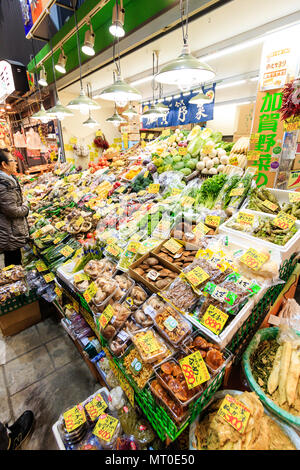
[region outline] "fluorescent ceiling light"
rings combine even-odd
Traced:
[[[141,84],[146,83],[152,80],[153,78],[153,76],[149,76],[142,78],[138,80],[131,82],[129,83],[133,86],[136,86]]]
[[[243,42],[234,46],[231,46],[223,49],[214,53],[203,56],[200,56],[201,60],[207,61],[214,60],[220,57],[237,52],[238,51],[251,47],[264,41],[265,39],[264,37],[260,37],[255,39]]]
[[[218,85],[217,86],[217,90],[225,88],[230,88],[228,87],[236,86],[246,83],[246,81],[244,78],[243,80],[233,81],[235,82],[230,82]]]

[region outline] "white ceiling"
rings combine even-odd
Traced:
[[[257,37],[257,43],[253,45],[253,39],[247,44],[247,32],[268,23],[299,11],[299,22],[300,20],[299,0],[233,0],[233,1],[190,23],[189,28],[189,41],[191,52],[197,52],[198,57],[205,53],[205,48],[211,49],[210,53],[215,52],[227,45],[223,42],[237,35],[244,33],[244,49],[237,51],[233,51],[221,57],[213,58],[208,57],[207,63],[213,67],[216,72],[216,80],[248,74],[259,70],[263,38]],[[181,52],[182,42],[182,35],[181,30],[176,30],[128,55],[120,61],[123,78],[131,82],[142,76],[151,74],[152,64],[152,54],[154,50],[159,50],[159,63],[163,64],[176,57]],[[256,92],[257,82],[247,80],[242,84],[221,89],[216,88],[216,102],[221,102],[231,99],[254,96]],[[110,65],[84,79],[84,83],[90,82],[94,91],[111,84],[114,67]],[[141,92],[144,99],[152,96],[151,81],[136,86]],[[79,81],[64,90],[70,93],[78,94],[80,90]],[[175,88],[164,86],[164,94],[179,92]],[[107,103],[99,99],[99,103],[105,106]]]

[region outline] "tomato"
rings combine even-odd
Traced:
[[[93,234],[89,232],[88,234],[87,232],[86,238],[89,239],[93,238]]]

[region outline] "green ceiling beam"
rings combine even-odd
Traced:
[[[150,20],[161,12],[177,4],[179,1],[169,0],[124,0],[125,16],[125,22],[124,27],[126,34],[128,34]],[[100,53],[113,44],[113,37],[109,32],[109,28],[112,18],[112,9],[115,2],[112,0],[93,16],[91,20],[95,35],[95,49],[96,55]],[[38,65],[43,61],[47,74],[48,84],[52,83],[54,79],[52,71],[51,52],[50,43],[47,43],[36,56],[28,65],[28,69],[31,73],[35,71],[35,60]],[[76,37],[76,31],[63,45],[64,50],[67,57],[66,69],[67,73],[79,67]],[[53,48],[62,42],[75,26],[75,19],[73,15],[56,34],[52,39]],[[77,11],[77,17],[78,23],[88,16],[91,11],[100,3],[99,0],[86,0]],[[83,25],[79,31],[80,44],[83,44],[85,32],[88,28],[87,25]],[[55,64],[57,62],[60,52],[58,49],[53,55]],[[91,58],[81,53],[81,58],[82,64]],[[55,72],[57,79],[63,76],[59,73]],[[37,71],[41,68],[38,66]],[[45,60],[43,59],[48,56]]]

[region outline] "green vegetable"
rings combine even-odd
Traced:
[[[182,172],[185,176],[186,176],[190,175],[192,172],[193,171],[189,168],[184,168],[178,171]]]
[[[222,174],[218,174],[204,181],[196,198],[195,205],[199,207],[199,208],[204,207],[211,209],[213,208],[218,195],[226,181],[226,176]]]
[[[195,156],[200,153],[205,141],[199,136],[198,138],[198,136],[189,142],[187,149],[189,154],[190,152],[191,156]]]

